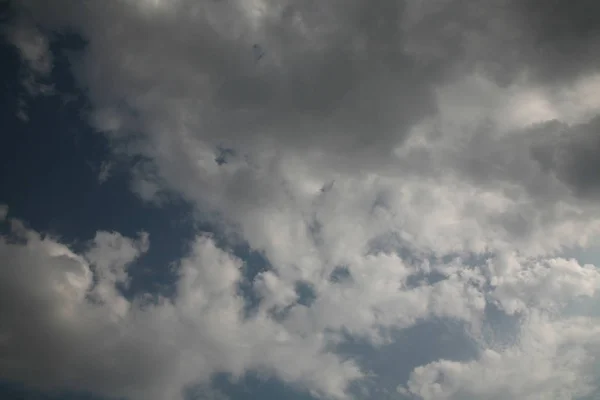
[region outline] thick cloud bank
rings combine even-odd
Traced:
[[[18,17],[8,34],[35,76],[47,74],[53,60],[46,47],[54,32],[74,31],[87,40],[87,48],[73,58],[73,70],[93,105],[89,123],[112,141],[115,158],[143,159],[132,172],[132,189],[144,200],[159,204],[175,193],[193,205],[197,218],[217,224],[232,243],[241,241],[263,254],[270,267],[251,277],[250,266],[205,235],[198,235],[189,253],[177,263],[177,293],[169,299],[141,295],[130,301],[118,289],[128,282],[127,266],[151,246],[152,237],[126,238],[117,233],[99,232],[84,254],[76,254],[58,240],[41,236],[13,222],[13,234],[1,239],[1,377],[43,386],[77,388],[134,399],[177,399],[188,387],[207,383],[215,373],[262,372],[323,398],[389,398],[435,400],[583,399],[598,393],[599,323],[597,313],[600,272],[566,255],[597,248],[600,228],[600,94],[599,26],[596,2],[491,0],[484,3],[458,0],[299,1],[239,0],[198,1],[122,0],[99,2],[22,0],[14,11]],[[410,375],[379,370],[344,350],[351,341],[364,341],[373,352],[384,351],[408,329],[418,329],[435,320],[455,323],[476,348],[450,360],[430,351],[424,364],[398,354],[392,364]],[[419,340],[444,341],[445,327]]]

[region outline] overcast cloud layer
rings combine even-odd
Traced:
[[[132,172],[131,190],[159,208],[175,194],[194,206],[195,218],[217,225],[231,245],[242,242],[263,254],[270,267],[259,273],[209,234],[198,232],[187,254],[172,267],[177,271],[176,293],[169,299],[147,293],[129,299],[121,293],[129,280],[128,267],[153,245],[151,234],[128,238],[117,232],[101,232],[78,254],[59,239],[32,231],[10,216],[10,205],[0,208],[0,217],[13,227],[0,241],[0,377],[46,388],[69,388],[138,400],[179,400],[190,387],[209,387],[214,374],[264,373],[321,399],[556,400],[596,398],[600,391],[599,269],[578,259],[577,255],[598,250],[600,230],[600,26],[598,1],[491,0],[483,2],[456,0],[281,0],[114,0],[102,2],[20,0],[4,33],[18,49],[29,71],[24,83],[34,94],[53,90],[46,80],[54,64],[48,46],[57,32],[73,31],[88,41],[84,50],[73,55],[73,72],[92,103],[89,122],[111,141],[114,160],[143,159]],[[460,347],[449,343],[451,335],[461,336]],[[418,347],[423,350],[413,357],[404,350]],[[361,343],[367,350],[356,352],[350,343]],[[100,181],[110,179],[108,163]]]

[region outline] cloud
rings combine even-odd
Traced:
[[[552,140],[532,149],[535,158],[540,164],[542,168],[554,174],[562,181],[571,187],[573,191],[582,196],[597,195],[600,183],[596,172],[600,166],[597,155],[600,145],[600,115],[593,119],[580,124],[569,125],[556,122],[546,125],[546,130],[553,134]]]
[[[520,22],[532,28],[531,38],[538,51],[532,52],[534,69],[533,73],[541,78],[551,81],[559,81],[573,79],[597,70],[598,60],[596,55],[588,50],[598,44],[600,37],[599,25],[589,16],[598,9],[597,3],[590,1],[584,1],[574,5],[563,2],[559,2],[543,7],[532,0],[518,3],[518,10],[522,12],[522,18]]]
[[[597,317],[587,313],[577,298],[584,298],[595,303],[600,275],[595,267],[579,265],[575,260],[549,259],[541,263],[537,260],[526,260],[508,255],[488,262],[487,274],[491,288],[487,295],[490,303],[495,303],[508,315],[518,315],[517,332],[510,341],[500,340],[499,336],[492,335],[479,339],[480,355],[473,360],[457,361],[443,359],[418,367],[413,370],[406,386],[399,386],[398,392],[407,396],[427,400],[475,399],[484,398],[501,400],[517,398],[530,399],[560,399],[585,398],[597,392],[597,372],[593,366],[600,349],[596,333],[599,327]]]
[[[100,169],[98,175],[98,182],[99,184],[103,184],[105,182],[109,179],[111,175],[111,171],[113,168],[113,166],[111,162],[102,162],[100,166]]]
[[[555,259],[549,259],[542,262],[521,260],[511,255],[506,255],[488,266],[493,273],[490,284],[494,287],[491,296],[507,314],[525,313],[532,308],[545,310],[553,312],[564,307],[568,302],[577,300],[578,296],[591,297],[600,286],[599,275],[595,267],[590,265],[580,266],[575,260]],[[520,262],[525,262],[526,266],[519,265]]]
[[[172,301],[141,296],[129,301],[120,293],[118,285],[127,281],[127,266],[148,248],[148,236],[142,235],[136,240],[126,238],[117,233],[99,232],[83,255],[76,254],[60,242],[27,229],[18,220],[11,220],[13,228],[10,235],[0,237],[0,249],[2,284],[2,361],[0,372],[3,378],[45,388],[86,390],[99,394],[140,399],[180,398],[186,386],[210,382],[213,373],[222,372],[240,376],[252,368],[269,371],[287,382],[301,385],[327,396],[342,396],[347,381],[361,376],[357,367],[326,351],[319,338],[301,337],[262,315],[250,320],[243,319],[243,301],[237,294],[237,284],[240,278],[241,261],[217,248],[209,237],[197,237],[188,257],[180,261],[176,298]]]
[[[50,45],[48,37],[38,29],[32,21],[25,17],[19,17],[17,21],[5,26],[0,30],[0,34],[10,43],[16,48],[23,63],[23,67],[21,73],[21,83],[26,92],[29,96],[48,95],[53,93],[53,86],[47,82],[53,68],[53,59],[50,49]],[[24,121],[28,121],[27,108],[27,102],[24,97],[20,97],[18,101],[17,117]]]
[[[494,0],[484,6],[461,0],[438,0],[425,4],[417,0],[404,1],[406,9],[403,25],[408,33],[406,47],[411,54],[429,64],[438,65],[451,64],[456,74],[475,67],[502,85],[510,84],[525,75],[537,84],[557,86],[567,85],[576,79],[597,71],[598,62],[594,53],[588,50],[598,44],[599,38],[598,23],[589,17],[598,7],[593,1],[583,1],[575,5],[560,1],[543,6],[535,1]]]
[[[100,331],[119,338],[96,369],[80,381],[93,388],[114,387],[115,393],[141,398],[149,393],[171,395],[220,371],[239,376],[250,370],[264,371],[321,396],[345,397],[369,375],[356,360],[345,360],[335,349],[349,339],[364,341],[376,349],[394,340],[393,332],[440,319],[459,322],[464,334],[479,344],[478,352],[472,360],[436,360],[415,368],[402,392],[425,399],[482,398],[568,398],[593,392],[593,381],[582,374],[595,354],[595,318],[569,316],[564,309],[579,300],[594,298],[598,287],[598,270],[561,256],[565,250],[594,244],[600,230],[595,152],[598,146],[598,64],[590,51],[597,39],[592,3],[541,8],[533,2],[493,0],[484,6],[461,0],[419,1],[251,1],[179,2],[141,1],[78,4],[63,0],[64,12],[41,1],[31,0],[22,4],[34,21],[49,30],[74,29],[89,42],[73,70],[81,86],[87,88],[93,108],[90,122],[110,140],[116,156],[143,160],[132,172],[134,193],[160,206],[171,192],[192,203],[198,218],[216,223],[230,242],[241,241],[264,256],[270,267],[244,282],[243,261],[217,247],[210,237],[198,236],[189,255],[180,261],[176,298],[150,303],[125,300],[117,288],[127,283],[127,265],[147,249],[147,236],[129,240],[117,234],[99,233],[88,252],[68,258],[74,281],[64,296],[77,300],[71,325],[52,337],[70,337],[91,309],[97,322],[80,336],[94,343]],[[7,258],[38,257],[30,269],[56,258],[41,244],[57,242],[39,238],[24,245],[6,244]],[[253,315],[244,318],[246,301],[237,290],[243,282],[258,299]],[[489,340],[511,330],[504,345]],[[64,365],[79,365],[80,356],[67,352],[70,361]],[[130,388],[117,370],[139,382]],[[265,51],[259,60],[252,51],[256,43]],[[310,302],[298,287],[310,288]],[[54,377],[59,383],[76,380]],[[134,354],[123,361],[119,354]],[[343,279],[332,277],[345,270]]]
[[[117,283],[127,282],[126,266],[148,249],[148,237],[143,234],[136,241],[115,233],[99,232],[82,256],[51,238],[41,236],[12,219],[12,233],[0,241],[0,255],[5,262],[2,269],[3,361],[2,376],[42,387],[67,387],[132,398],[178,398],[187,386],[209,381],[214,372],[227,372],[239,376],[252,369],[268,371],[281,379],[326,396],[344,396],[345,384],[362,376],[356,365],[325,349],[324,345],[336,339],[326,333],[344,328],[356,338],[366,326],[409,327],[418,319],[437,317],[460,319],[470,323],[483,316],[484,295],[510,313],[527,313],[517,342],[505,351],[490,346],[476,361],[438,361],[414,369],[406,389],[427,399],[441,399],[467,392],[482,396],[506,392],[502,384],[510,386],[510,393],[521,396],[539,388],[525,375],[546,365],[548,375],[534,378],[555,383],[534,395],[538,396],[560,393],[586,393],[592,389],[591,381],[569,378],[589,364],[589,358],[578,358],[597,347],[594,333],[598,328],[592,317],[547,318],[544,310],[564,309],[567,301],[595,295],[600,277],[596,270],[567,260],[548,260],[544,266],[507,257],[490,263],[487,274],[471,271],[459,260],[434,265],[437,270],[450,276],[435,284],[402,289],[389,275],[366,280],[366,273],[392,274],[400,260],[386,255],[367,258],[369,265],[349,266],[356,285],[332,283],[341,287],[321,291],[312,306],[294,305],[282,321],[263,311],[248,319],[243,317],[244,302],[236,290],[241,277],[242,261],[219,249],[207,235],[196,238],[189,254],[178,263],[179,278],[174,300],[139,297],[129,301],[120,294]],[[487,386],[472,376],[482,369],[503,379]],[[451,377],[438,390],[432,380],[441,373]],[[521,368],[522,380],[513,382],[514,364]],[[283,292],[270,283],[272,294],[263,292],[269,299]],[[484,292],[481,282],[487,279],[493,288]],[[523,368],[524,362],[537,365],[537,369]],[[281,304],[295,301],[292,295]]]
[[[46,76],[52,71],[52,56],[49,49],[49,39],[27,21],[22,22],[8,26],[10,27],[4,32],[8,39],[18,50],[22,58],[33,73],[40,76]]]
[[[457,362],[442,360],[417,368],[413,371],[407,388],[399,388],[399,393],[412,394],[417,398],[426,400],[477,399],[482,398],[500,400],[517,398],[530,400],[537,399],[563,399],[582,398],[594,394],[594,360],[598,358],[597,321],[588,319],[570,319],[558,322],[552,322],[537,314],[528,321],[520,338],[520,343],[502,351],[486,350],[477,360],[466,362]]]

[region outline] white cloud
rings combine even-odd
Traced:
[[[598,320],[579,318],[566,319],[559,322],[549,320],[542,315],[532,315],[524,325],[518,344],[503,351],[485,350],[478,359],[470,362],[455,362],[442,360],[414,369],[408,384],[408,390],[404,387],[399,388],[401,393],[409,393],[420,399],[428,400],[481,399],[507,400],[517,398],[527,400],[547,399],[556,400],[579,398],[593,394],[594,390],[594,362],[597,358],[600,349],[597,337],[598,331]]]
[[[589,265],[581,266],[575,260],[556,259],[534,260],[517,257],[513,254],[507,254],[488,263],[488,277],[491,288],[488,294],[490,301],[495,303],[508,314],[518,314],[518,334],[507,344],[498,341],[492,336],[487,339],[479,338],[481,353],[477,359],[465,362],[439,360],[414,369],[406,386],[399,386],[398,391],[424,400],[493,399],[565,399],[580,398],[596,392],[597,371],[593,367],[600,350],[597,334],[600,327],[597,317],[585,316],[587,310],[578,303],[579,298],[593,299],[598,293],[600,274],[597,269]]]
[[[434,319],[460,320],[482,348],[480,358],[467,362],[439,360],[415,369],[406,390],[427,399],[477,398],[568,398],[589,389],[576,375],[590,362],[581,349],[597,345],[582,329],[598,330],[594,319],[569,319],[560,311],[578,298],[595,296],[599,280],[595,268],[560,257],[564,249],[592,244],[600,229],[595,155],[597,103],[590,88],[597,83],[596,64],[576,45],[566,58],[561,46],[577,34],[577,25],[559,32],[557,42],[548,41],[545,23],[556,18],[549,10],[533,12],[529,2],[494,1],[485,7],[454,0],[427,3],[407,1],[405,12],[398,1],[265,2],[177,2],[139,1],[78,5],[63,1],[68,14],[34,0],[27,2],[32,18],[50,28],[71,26],[90,42],[76,71],[80,84],[87,87],[94,107],[93,124],[110,138],[118,155],[142,156],[149,161],[133,171],[133,191],[146,201],[164,202],[163,194],[171,190],[192,203],[201,218],[212,214],[225,231],[263,254],[273,268],[249,283],[261,301],[252,317],[243,319],[244,301],[237,292],[243,262],[215,246],[211,238],[198,237],[189,256],[181,261],[175,301],[143,306],[120,296],[114,285],[126,282],[126,266],[147,249],[146,238],[126,239],[117,234],[99,234],[89,252],[69,259],[76,285],[68,286],[64,294],[98,313],[98,323],[78,337],[97,339],[98,332],[131,329],[109,350],[146,354],[106,372],[101,366],[84,380],[89,387],[110,381],[116,392],[140,398],[149,393],[172,394],[188,383],[205,380],[216,370],[240,375],[252,369],[267,370],[285,381],[326,396],[344,397],[348,384],[365,376],[357,364],[346,362],[331,349],[346,335],[380,345],[388,339],[386,332]],[[483,339],[491,304],[508,317],[518,317],[518,343],[500,350]],[[39,238],[23,247],[5,245],[19,257],[39,254],[31,269],[52,255],[36,248]],[[87,302],[91,269],[102,278],[99,306]],[[308,305],[299,304],[298,282],[311,286],[316,298]],[[139,378],[140,385],[130,389],[116,375],[120,369]],[[218,145],[233,150],[222,166],[215,162]],[[72,306],[73,324],[78,330],[85,314]],[[343,266],[349,275],[332,283],[331,274]],[[259,43],[266,53],[259,61],[253,56],[252,46]],[[524,24],[528,17],[535,18],[539,25]],[[533,49],[544,41],[544,53]],[[440,370],[449,378],[440,384]],[[541,372],[530,366],[540,362]]]
[[[127,266],[148,248],[148,237],[142,234],[138,240],[127,239],[116,233],[99,232],[83,256],[76,254],[52,238],[44,237],[13,220],[13,238],[0,237],[0,256],[2,260],[2,315],[3,361],[0,371],[3,377],[45,387],[67,387],[135,399],[179,398],[187,385],[207,383],[215,372],[228,372],[238,376],[253,368],[269,371],[287,382],[298,384],[327,396],[343,396],[347,381],[361,376],[357,367],[326,351],[322,337],[301,337],[262,314],[246,321],[243,316],[243,299],[236,294],[240,276],[241,261],[217,248],[209,237],[200,237],[195,240],[190,255],[180,262],[176,296],[173,301],[159,299],[149,302],[142,297],[130,301],[121,295],[115,284],[128,281]]]
[[[532,309],[536,310],[541,309],[555,312],[565,307],[569,301],[575,301],[580,297],[591,297],[600,287],[600,275],[593,265],[580,265],[573,259],[553,259],[526,261],[512,255],[505,255],[489,263],[492,289],[491,296],[508,314],[525,313]]]

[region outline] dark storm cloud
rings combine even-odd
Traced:
[[[97,106],[120,102],[139,112],[149,112],[162,121],[182,117],[198,127],[196,134],[209,141],[231,146],[245,146],[258,137],[297,147],[316,146],[354,154],[370,149],[380,156],[389,151],[390,145],[400,143],[414,123],[436,111],[432,87],[478,68],[501,84],[513,82],[523,71],[531,71],[532,79],[548,84],[565,82],[598,67],[594,48],[598,40],[598,20],[591,17],[598,6],[588,0],[579,3],[493,0],[482,4],[462,0],[423,2],[411,0],[301,2],[287,1],[269,9],[261,18],[260,28],[253,27],[241,6],[233,1],[208,3],[180,2],[159,12],[142,10],[151,6],[130,3],[92,4],[82,7],[65,1],[69,14],[62,14],[39,1],[31,0],[22,3],[30,15],[54,28],[67,26],[74,27],[91,41],[80,77],[91,89]],[[177,117],[162,107],[163,98],[179,110]],[[253,56],[255,44],[265,52],[259,60]],[[103,56],[110,47],[110,57]]]
[[[206,100],[210,111],[206,130],[217,136],[238,142],[248,136],[267,136],[298,147],[317,145],[351,151],[366,146],[373,146],[387,150],[386,146],[402,139],[408,126],[434,110],[429,84],[437,77],[427,69],[418,69],[414,61],[403,53],[401,24],[402,6],[396,1],[382,0],[368,3],[363,1],[300,4],[296,2],[288,2],[277,15],[267,19],[262,31],[263,39],[257,39],[266,53],[258,62],[249,58],[251,44],[240,42],[229,46],[219,38],[211,43],[213,47],[229,54],[223,57],[201,57],[206,60],[228,59],[227,67],[215,66],[204,70],[211,83]]]
[[[408,47],[416,57],[421,57],[432,63],[439,63],[441,68],[453,73],[464,73],[475,66],[501,85],[513,83],[522,72],[527,72],[532,80],[543,84],[552,85],[567,83],[587,73],[598,70],[600,58],[596,50],[600,44],[600,21],[596,16],[600,10],[600,5],[592,0],[572,2],[565,1],[511,0],[493,0],[481,3],[464,0],[422,2],[407,0],[411,6],[405,26],[409,30]]]
[[[137,111],[149,113],[164,121],[174,117],[157,103],[167,98],[174,107],[185,109],[185,118],[198,126],[202,139],[243,145],[257,136],[298,147],[315,146],[353,152],[365,148],[374,148],[379,155],[389,151],[390,145],[403,141],[409,126],[435,110],[430,86],[440,78],[439,69],[420,65],[404,51],[402,21],[404,6],[402,2],[390,0],[367,1],[355,0],[348,2],[285,2],[265,16],[260,29],[251,28],[239,6],[234,2],[201,3],[182,2],[162,13],[140,12],[139,5],[112,2],[110,6],[91,4],[86,7],[71,7],[70,16],[58,16],[38,1],[26,2],[30,14],[41,21],[49,21],[53,27],[70,25],[90,40],[86,59],[79,78],[91,89],[97,106],[123,102]],[[264,56],[257,60],[252,56],[255,43],[264,50]],[[192,101],[197,105],[193,113],[188,112]]]
[[[579,77],[583,74],[600,69],[600,55],[597,51],[600,45],[600,3],[593,0],[563,1],[549,1],[528,0],[515,2],[516,7],[520,12],[519,24],[528,29],[532,44],[530,63],[533,68],[533,74],[539,79],[547,83],[565,81]]]
[[[537,129],[544,130],[549,140],[542,144],[533,146],[532,151],[533,156],[544,170],[554,174],[559,179],[568,185],[577,195],[586,196],[600,194],[600,116],[597,116],[588,122],[571,126],[555,121],[545,124]]]
[[[428,158],[450,170],[458,172],[463,179],[483,188],[494,188],[508,184],[514,189],[521,188],[534,201],[538,209],[552,209],[559,202],[568,198],[575,200],[589,199],[600,194],[600,115],[586,122],[575,124],[569,124],[556,120],[534,124],[533,126],[512,131],[504,136],[495,137],[493,124],[484,124],[476,130],[474,134],[451,151],[441,154],[431,152],[425,153]],[[519,225],[527,221],[516,214],[513,222],[508,215],[502,215],[503,224]],[[516,196],[521,190],[516,190],[511,196]],[[517,231],[511,230],[517,236]]]

